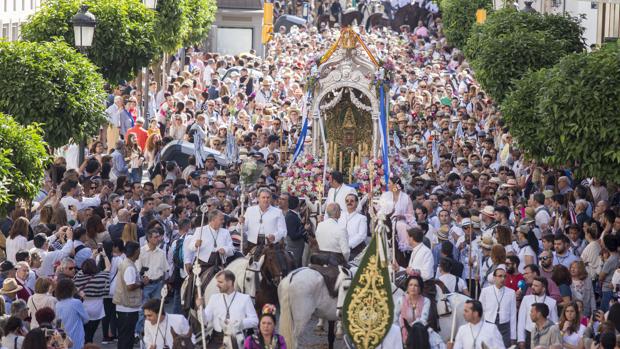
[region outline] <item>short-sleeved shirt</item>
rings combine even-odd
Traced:
[[[569,285],[565,284],[561,284],[557,286],[559,287],[561,297],[572,297],[572,293]]]
[[[129,265],[125,270],[124,275],[123,273],[123,278],[127,286],[133,285],[137,283],[137,271],[134,266]],[[120,305],[116,305],[116,310],[120,312],[128,313],[131,312],[136,312],[140,311],[140,307],[136,308],[127,307]]]
[[[601,272],[605,273],[606,276],[602,284],[602,292],[609,291],[613,291],[613,286],[611,281],[616,270],[620,266],[620,261],[617,254],[611,254],[607,261],[603,265]]]

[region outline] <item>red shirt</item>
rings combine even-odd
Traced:
[[[505,285],[507,287],[512,289],[516,292],[518,289],[518,283],[519,281],[524,279],[522,274],[518,273],[516,274],[506,274]]]
[[[137,134],[136,135],[137,139],[137,143],[141,150],[143,151],[145,147],[148,136],[148,135],[147,131],[143,129],[141,125],[136,124],[134,127],[130,128],[127,132],[127,136],[131,133]]]

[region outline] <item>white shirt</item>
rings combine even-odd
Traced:
[[[510,340],[516,340],[517,320],[516,294],[514,290],[506,287],[499,289],[494,285],[491,285],[482,289],[479,299],[483,306],[484,312],[484,320],[488,322],[495,323],[496,315],[499,314],[499,324],[510,322]]]
[[[459,329],[455,338],[454,349],[482,349],[482,342],[484,342],[488,348],[501,349],[505,348],[502,337],[495,324],[488,323],[481,319],[478,323],[474,325],[470,323],[461,326]]]
[[[434,259],[431,250],[422,243],[419,243],[412,251],[408,267],[420,270],[421,276],[424,281],[431,279],[434,275],[433,267],[434,263]]]
[[[167,277],[168,269],[168,265],[165,252],[157,246],[154,250],[151,250],[148,244],[141,247],[139,259],[135,263],[137,271],[141,271],[142,267],[147,267],[150,269],[143,274],[147,277],[151,280],[155,280]]]
[[[18,235],[13,238],[6,239],[6,259],[14,264],[17,262],[15,258],[18,251],[23,249],[27,249],[28,240],[22,235]]]
[[[574,261],[578,261],[581,259],[580,258],[574,255],[572,251],[568,250],[567,250],[563,256],[560,255],[559,256],[557,252],[553,252],[553,266],[560,264],[566,267],[566,268],[570,268],[570,266]]]
[[[184,335],[188,333],[190,329],[188,320],[183,315],[173,314],[166,314],[164,318],[160,320],[159,327],[157,327],[149,321],[145,321],[144,326],[144,341],[148,349],[153,345],[158,349],[163,349],[164,346],[172,347],[173,339],[171,329],[174,329],[175,333]],[[192,342],[196,341],[192,336]]]
[[[204,315],[205,323],[211,323],[215,332],[222,332],[222,325],[226,319],[226,315],[229,314],[229,322],[233,324],[240,324],[240,330],[256,327],[258,324],[258,318],[252,302],[250,296],[239,292],[234,292],[230,294],[219,293],[212,296],[204,310]]]
[[[349,246],[352,249],[356,247],[366,239],[367,235],[368,226],[367,225],[367,217],[355,211],[351,213],[344,211],[338,221],[339,224],[346,230],[348,238]]]
[[[448,273],[441,274],[438,278],[444,285],[448,290],[450,292],[463,292],[463,291],[468,289],[467,286],[466,282],[461,278],[459,278],[452,274]],[[458,281],[458,288],[456,287],[457,283]]]
[[[271,206],[264,213],[257,204],[248,208],[245,214],[244,230],[248,241],[256,244],[259,235],[275,235],[275,242],[278,242],[287,235],[286,225],[284,216],[279,208]]]
[[[333,187],[329,189],[327,199],[326,197],[325,207],[331,203],[338,203],[342,211],[346,211],[346,202],[345,200],[347,195],[352,194],[357,195],[355,189],[346,185],[342,184],[339,188],[333,188]],[[324,218],[327,218],[326,214]]]
[[[41,265],[38,269],[38,275],[41,277],[52,277],[54,274],[54,263],[61,261],[65,257],[69,256],[73,249],[73,240],[68,240],[63,246],[61,250],[55,251],[46,251],[42,249],[34,249],[38,253],[41,258]]]
[[[548,319],[554,323],[558,323],[558,317],[556,305],[556,301],[549,296],[544,296],[526,295],[522,300],[519,310],[518,316],[517,335],[517,342],[525,342],[525,330],[533,332],[534,325],[530,317],[531,305],[535,303],[544,303],[548,305],[549,309],[549,314]]]
[[[228,230],[221,228],[217,230],[208,225],[204,226],[198,227],[192,236],[185,238],[192,240],[188,243],[188,247],[194,254],[197,250],[196,245],[197,241],[202,240],[202,242],[198,252],[198,258],[205,263],[209,261],[209,258],[212,252],[216,252],[220,248],[224,248],[225,252],[225,256],[232,256],[234,253],[234,248],[232,239]]]
[[[319,250],[329,252],[341,253],[347,261],[350,254],[349,242],[347,236],[347,232],[344,227],[339,224],[334,218],[328,218],[328,219],[318,224],[315,234]]]

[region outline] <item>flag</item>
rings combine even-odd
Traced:
[[[400,150],[401,148],[401,143],[397,133],[396,130],[394,130],[393,135],[394,144],[397,150]]]
[[[308,128],[308,117],[304,116],[302,129],[301,130],[296,144],[291,162],[292,163],[296,162],[297,159],[299,155],[303,152],[304,148],[304,144]]]
[[[387,110],[385,92],[383,83],[381,84],[379,89],[380,95],[380,128],[382,144],[382,153],[384,177],[385,181],[386,189],[389,182],[390,169],[389,164],[388,149],[388,140],[389,134],[387,128]]]
[[[464,133],[462,125],[462,121],[459,121],[455,134],[455,139],[461,139],[464,137]]]

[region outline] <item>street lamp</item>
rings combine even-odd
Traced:
[[[75,45],[83,54],[88,48],[92,47],[95,29],[97,21],[95,16],[88,11],[88,5],[81,5],[77,14],[73,16],[71,21],[73,25],[74,33]],[[84,160],[84,151],[86,144],[85,138],[83,138],[79,141],[78,160],[79,165],[80,167]]]
[[[149,83],[150,85],[150,78],[149,69],[148,65],[146,66],[144,77],[143,99],[142,102],[144,107],[142,112],[144,119],[148,121],[150,115],[149,110],[150,98],[149,94],[150,90]],[[146,8],[150,10],[156,10],[158,0],[143,0],[143,3]],[[145,122],[144,128],[146,128],[149,122]]]
[[[71,21],[73,25],[75,41],[75,45],[78,49],[82,50],[90,48],[92,46],[96,24],[97,23],[96,19],[94,15],[88,11],[88,5],[81,5],[80,9],[77,14],[73,16]]]
[[[143,3],[147,9],[151,9],[152,10],[156,9],[157,5],[157,0],[143,0]]]

